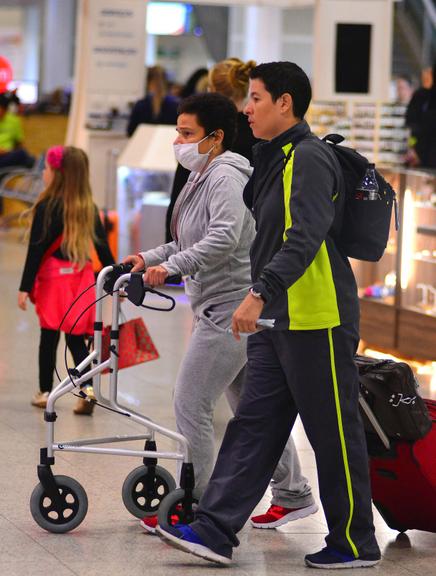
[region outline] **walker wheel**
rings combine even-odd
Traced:
[[[160,506],[158,512],[158,524],[163,528],[177,524],[190,524],[195,519],[195,512],[200,498],[195,495],[195,490],[192,500],[192,504],[188,504],[185,500],[185,490],[181,488],[178,488],[165,497]]]
[[[57,510],[52,500],[47,494],[41,482],[35,487],[31,495],[30,502],[30,510],[33,518],[40,527],[50,532],[57,533],[65,533],[70,531],[77,527],[83,520],[87,514],[88,506],[88,499],[85,491],[79,482],[67,476],[57,474],[54,478],[61,498],[62,510]]]
[[[124,481],[122,489],[122,496],[123,502],[128,511],[134,516],[138,518],[155,515],[163,499],[171,492],[175,489],[176,485],[175,481],[171,474],[165,469],[158,465],[155,466],[155,474],[150,489],[147,485],[149,481],[148,475],[151,474],[147,466],[143,465],[131,471]]]

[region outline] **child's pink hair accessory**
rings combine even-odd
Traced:
[[[49,149],[46,156],[47,162],[52,169],[58,170],[62,170],[62,164],[64,152],[64,146],[54,146]]]

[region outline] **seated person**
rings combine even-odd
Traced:
[[[34,160],[26,151],[22,146],[24,136],[20,118],[14,114],[8,112],[9,100],[4,94],[0,94],[0,169],[12,166],[23,166],[29,169],[33,164]]]

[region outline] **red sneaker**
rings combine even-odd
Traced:
[[[147,532],[151,534],[156,534],[156,528],[158,524],[158,515],[151,515],[153,516],[148,516],[141,519],[140,522],[141,527]],[[179,515],[175,514],[171,516],[171,523],[174,525],[179,522]]]
[[[158,515],[148,516],[141,519],[140,522],[141,527],[147,532],[153,534],[157,533],[156,532],[156,527],[158,523],[158,518]]]
[[[291,521],[303,518],[317,512],[318,508],[317,504],[312,504],[312,505],[300,508],[286,508],[272,504],[266,513],[256,516],[251,517],[250,521],[254,528],[270,529],[279,527]]]

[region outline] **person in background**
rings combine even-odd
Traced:
[[[419,166],[425,168],[436,168],[436,60],[431,73],[432,83],[427,87],[421,87],[415,91],[407,108],[406,115],[406,124],[410,130],[409,149],[406,159],[406,163],[411,167]]]
[[[230,58],[214,64],[209,73],[209,91],[223,94],[233,101],[238,111],[237,122],[237,131],[235,140],[232,146],[232,150],[247,158],[251,165],[253,160],[252,149],[259,140],[255,138],[252,131],[249,126],[247,117],[243,112],[247,97],[250,71],[257,65],[253,60],[244,62],[238,58]]]
[[[23,147],[24,134],[20,118],[15,114],[8,111],[10,101],[6,95],[0,93],[0,170],[10,167],[22,166],[28,168],[32,167],[34,160]]]
[[[207,91],[208,75],[208,68],[199,68],[192,73],[182,88],[179,95],[181,99],[186,98],[194,94],[203,93]]]
[[[430,89],[432,87],[433,81],[433,68],[430,66],[423,69],[422,68],[421,75],[421,87],[426,89]]]
[[[308,77],[300,67],[290,62],[272,62],[259,65],[250,72],[249,99],[245,109],[254,135],[266,141],[256,147],[251,198],[245,198],[256,219],[256,235],[250,250],[252,286],[232,316],[232,332],[239,342],[240,333],[249,333],[247,372],[243,392],[234,418],[229,422],[212,476],[198,506],[194,523],[158,526],[156,531],[169,545],[224,566],[231,563],[233,548],[239,544],[237,537],[253,509],[262,497],[299,414],[316,457],[320,495],[328,526],[325,548],[304,558],[308,567],[325,569],[368,567],[379,563],[380,552],[374,533],[367,451],[364,431],[359,412],[359,380],[354,358],[358,345],[359,304],[356,284],[349,261],[337,247],[329,231],[342,213],[344,198],[344,180],[339,163],[330,148],[312,133],[304,118],[311,99],[311,87]],[[273,329],[257,331],[259,318],[275,320]]]
[[[114,264],[114,260],[107,243],[105,233],[96,207],[93,201],[89,180],[88,158],[83,150],[73,147],[54,146],[47,151],[43,179],[45,187],[32,209],[32,220],[28,250],[18,294],[18,306],[25,311],[29,298],[34,304],[41,328],[39,350],[39,390],[32,399],[32,405],[42,408],[46,408],[48,396],[52,388],[60,330],[65,332],[67,345],[71,352],[76,366],[85,359],[88,354],[84,336],[93,333],[94,313],[93,306],[74,324],[80,312],[95,300],[95,289],[88,290],[67,316],[60,327],[61,322],[74,300],[87,288],[95,282],[90,257],[91,246],[94,245],[103,267]],[[74,411],[78,414],[92,414],[93,403],[80,397]],[[93,399],[92,380],[82,385],[82,392]]]
[[[412,80],[409,76],[405,75],[400,75],[395,78],[395,102],[404,105],[408,105],[410,101],[413,94],[413,84]]]
[[[161,66],[153,66],[148,69],[147,76],[147,83],[146,96],[134,104],[128,123],[127,134],[130,138],[139,124],[158,124],[175,125],[177,120],[177,107],[180,100],[169,93],[166,72]]]

